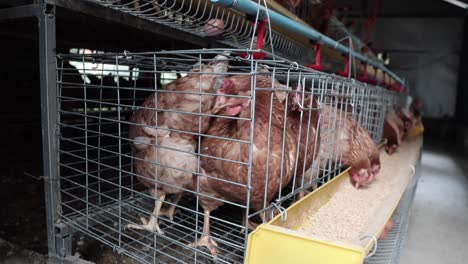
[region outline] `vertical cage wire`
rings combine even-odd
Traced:
[[[162,262],[208,263],[216,252],[219,263],[239,263],[243,261],[249,228],[279,213],[293,201],[296,195],[313,189],[338,175],[343,167],[343,149],[340,138],[351,122],[358,122],[378,143],[386,107],[397,102],[396,95],[380,88],[328,74],[315,72],[272,54],[263,60],[241,57],[243,53],[252,54],[251,50],[230,50],[209,49],[164,52],[79,54],[59,55],[58,73],[59,159],[61,205],[60,220],[74,228],[131,257],[142,263]],[[192,245],[205,239],[209,222],[209,240],[218,243],[215,251]]]

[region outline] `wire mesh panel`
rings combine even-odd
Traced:
[[[408,96],[407,95],[403,93],[399,93],[385,88],[384,93],[384,101],[383,103],[386,107],[387,112],[400,110],[400,109],[405,107]]]
[[[319,94],[318,100],[321,113],[319,125],[320,137],[320,143],[317,156],[310,170],[306,172],[301,182],[301,187],[317,186],[315,182],[324,183],[339,174],[343,167],[355,166],[357,171],[362,168],[375,167],[375,171],[368,170],[371,180],[365,180],[364,185],[369,184],[378,172],[380,165],[378,150],[376,144],[382,141],[382,130],[385,112],[385,108],[382,88],[368,85],[352,80],[334,76],[328,76],[323,80],[323,84],[314,89],[324,89]]]
[[[261,61],[240,57],[241,53],[253,54],[248,50],[201,50],[178,52],[59,55],[58,75],[60,188],[61,200],[61,220],[79,230],[142,262],[160,262],[207,263],[216,255],[220,263],[242,262],[248,232],[259,216],[263,219],[283,202],[291,198],[299,189],[288,187],[297,175],[311,166],[315,147],[318,107],[311,99],[299,102],[301,83],[312,85],[320,75],[306,75],[305,70],[290,62],[277,57]],[[310,99],[317,96],[309,89]]]
[[[386,110],[384,102],[384,89],[380,87],[360,84],[360,92],[362,95],[362,114],[360,122],[362,127],[371,135],[375,142],[380,143],[382,140],[382,131],[385,114]]]
[[[380,139],[384,112],[384,91],[380,88],[364,85],[359,82],[302,68],[298,64],[270,54],[263,60],[253,59],[254,50],[218,50],[214,49],[143,53],[93,54],[59,55],[58,70],[59,158],[61,221],[101,241],[114,249],[143,263],[208,263],[214,260],[221,263],[239,263],[243,261],[248,232],[261,223],[280,212],[305,191],[336,176],[343,166],[354,164],[348,153],[357,144],[371,150]],[[369,176],[352,178],[365,186],[370,180],[371,153],[365,152],[364,159],[369,161]]]
[[[187,1],[183,0],[156,0],[152,1],[144,0],[86,0],[158,23],[204,37],[209,37],[230,47],[241,48],[251,48],[252,37],[256,27],[254,23],[255,17],[249,18],[235,10],[212,4],[210,1],[194,0]],[[283,35],[275,31],[266,29],[264,44],[266,50],[276,53],[283,57],[302,62],[309,61],[313,58],[310,49]]]

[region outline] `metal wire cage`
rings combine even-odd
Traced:
[[[294,201],[296,195],[334,177],[342,169],[341,155],[336,136],[350,118],[366,129],[376,142],[380,142],[386,106],[383,89],[332,75],[315,72],[272,54],[262,60],[253,59],[254,50],[223,50],[212,49],[140,53],[67,54],[58,56],[58,116],[60,221],[143,263],[209,263],[215,254],[219,263],[239,263],[243,261],[249,228],[277,213]],[[208,251],[196,245],[210,244]]]
[[[407,105],[408,95],[404,93],[400,93],[392,90],[386,89],[383,91],[384,101],[382,102],[386,109],[385,114],[389,113],[391,111],[395,111],[403,109],[407,107]]]

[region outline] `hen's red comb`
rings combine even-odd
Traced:
[[[236,91],[234,87],[234,83],[229,79],[225,79],[222,84],[221,88],[218,91],[218,93],[229,94],[235,94]]]

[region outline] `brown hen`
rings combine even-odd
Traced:
[[[319,174],[319,169],[325,169],[330,161],[332,164],[341,161],[346,166],[351,167],[349,173],[351,181],[356,188],[369,185],[375,178],[380,169],[380,160],[378,147],[368,133],[346,112],[338,109],[331,106],[323,105],[321,113],[320,134],[321,143],[318,151],[318,155],[314,166],[304,174],[304,182],[310,184]],[[302,192],[298,198],[302,198],[304,194]]]
[[[285,108],[276,95],[269,91],[256,90],[254,111],[255,115],[253,137],[252,156],[250,156],[250,147],[249,143],[243,143],[220,138],[208,137],[204,139],[200,151],[203,156],[202,165],[208,177],[198,177],[198,183],[201,194],[200,203],[204,210],[204,222],[203,235],[194,246],[206,246],[214,256],[217,252],[217,245],[210,236],[210,228],[209,217],[211,212],[223,204],[224,199],[235,203],[246,204],[249,198],[251,209],[258,211],[264,209],[275,196],[280,189],[288,184],[293,176],[297,150],[297,136],[291,133],[287,133],[284,139],[284,153],[283,149],[283,136]],[[219,109],[220,113],[227,116],[237,116],[245,120],[230,119],[219,117],[214,119],[207,133],[208,135],[239,140],[250,141],[251,136],[250,125],[251,112],[249,99],[223,96],[219,96],[215,108]],[[250,96],[251,82],[251,76],[236,76],[227,79],[221,93]],[[274,88],[271,79],[263,76],[256,76],[256,88]],[[226,161],[231,160],[246,163],[252,162],[251,170],[247,165]],[[251,172],[250,193],[247,187],[249,171]],[[290,117],[291,124],[296,117]]]
[[[389,111],[385,117],[383,133],[383,138],[387,139],[387,142],[385,146],[385,149],[388,154],[393,154],[398,148],[401,144],[401,142],[404,136],[404,124],[395,111]]]
[[[135,170],[141,183],[150,190],[151,194],[157,197],[157,203],[149,221],[141,218],[143,225],[131,224],[127,225],[128,228],[145,229],[162,233],[157,222],[157,216],[165,214],[172,220],[175,211],[175,207],[182,195],[184,189],[190,188],[192,183],[192,173],[197,173],[197,159],[195,154],[197,138],[197,133],[205,133],[209,125],[209,117],[204,116],[198,119],[198,113],[211,114],[214,106],[214,96],[202,95],[196,93],[214,93],[221,83],[219,74],[227,72],[228,63],[225,56],[219,55],[211,62],[202,68],[203,74],[197,74],[192,71],[187,76],[180,78],[165,86],[163,91],[150,95],[136,112],[132,116],[130,120],[129,137],[133,142],[132,147],[135,159]],[[167,194],[175,194],[175,198],[167,212],[161,212],[161,206]],[[156,111],[160,109],[165,111]]]

